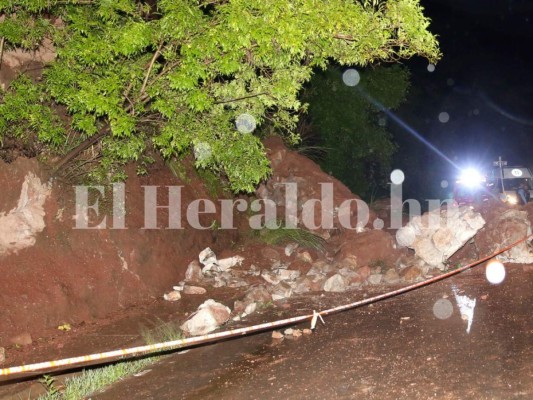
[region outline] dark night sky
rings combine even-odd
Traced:
[[[475,165],[484,168],[489,168],[492,162],[500,155],[511,164],[525,164],[533,168],[533,53],[531,44],[533,40],[533,1],[516,0],[421,0],[426,15],[433,19],[429,30],[438,35],[443,57],[432,73],[427,70],[428,62],[420,58],[407,62],[412,74],[412,85],[406,102],[397,112],[400,117],[451,159],[460,167]],[[441,179],[454,179],[456,172],[452,166],[407,133],[390,122],[390,126],[400,147],[395,166],[403,169],[406,174],[405,189],[411,197],[428,198],[440,190]],[[448,112],[449,120],[445,124],[439,121],[440,112]]]

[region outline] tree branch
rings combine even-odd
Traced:
[[[163,42],[161,42],[158,47],[153,56],[148,67],[142,86],[140,90],[140,95],[142,96],[143,95],[147,85],[148,81],[150,75],[156,60],[159,56],[161,52],[163,46]]]
[[[262,92],[260,93],[252,94],[245,96],[237,98],[225,100],[222,100],[214,102],[214,104],[222,104],[234,102],[244,100],[250,98],[257,97],[263,95],[269,95],[270,97],[270,94],[266,92]]]
[[[5,37],[1,37],[0,40],[0,68],[1,70],[3,56],[4,46],[5,41]]]

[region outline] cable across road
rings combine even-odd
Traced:
[[[532,238],[533,234],[525,237],[507,246],[488,256],[482,258],[467,265],[432,278],[416,283],[382,294],[365,299],[321,311],[314,311],[310,314],[264,323],[248,327],[234,329],[198,336],[145,345],[74,357],[11,367],[0,369],[0,377],[26,373],[32,373],[52,369],[54,373],[60,371],[59,367],[79,367],[90,362],[92,366],[99,364],[107,363],[111,360],[117,361],[138,356],[144,356],[154,353],[172,350],[179,351],[192,346],[210,343],[224,339],[240,337],[267,330],[296,324],[307,320],[311,321],[311,329],[314,329],[318,319],[323,321],[322,317],[328,315],[345,311],[380,301],[423,287],[450,277],[481,264]]]

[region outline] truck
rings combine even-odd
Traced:
[[[487,180],[487,187],[493,194],[499,197],[502,201],[511,205],[520,204],[524,203],[520,194],[520,190],[526,191],[526,203],[531,198],[533,198],[533,175],[528,167],[520,166],[502,166],[491,170]]]

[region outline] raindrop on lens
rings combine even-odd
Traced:
[[[391,173],[390,178],[392,183],[398,185],[402,184],[405,178],[405,176],[402,170],[398,169],[391,171]]]
[[[487,265],[486,270],[486,277],[489,282],[493,284],[500,284],[505,279],[506,273],[504,265],[498,261],[492,261]]]
[[[428,63],[427,70],[430,72],[434,72],[435,70],[435,65],[430,63],[429,65]]]
[[[448,113],[446,112],[441,112],[440,114],[439,112],[438,118],[441,123],[447,123],[449,121],[450,117]]]
[[[360,80],[360,75],[358,71],[354,69],[347,69],[343,74],[342,78],[344,83],[348,86],[352,87],[358,85],[358,84]]]
[[[210,145],[208,143],[204,142],[199,142],[198,144],[194,145],[194,155],[196,160],[200,162],[204,162],[210,159],[212,154],[212,150]]]
[[[442,180],[440,185],[441,185],[442,188],[446,188],[450,185],[449,184],[447,180]]]
[[[374,229],[378,230],[382,230],[384,227],[384,221],[382,219],[378,218],[374,220],[373,225]]]
[[[449,300],[442,298],[436,301],[433,306],[433,312],[435,316],[437,318],[442,320],[450,318],[453,313],[453,306],[452,304]]]
[[[473,114],[477,116],[477,115],[481,114],[480,113],[479,109],[474,109],[473,112]]]
[[[449,86],[453,86],[455,83],[454,79],[450,78],[448,78],[447,81],[447,85]]]
[[[241,133],[250,133],[254,131],[256,127],[256,122],[255,118],[251,115],[246,113],[243,113],[238,116],[235,123],[236,125],[237,130]]]

